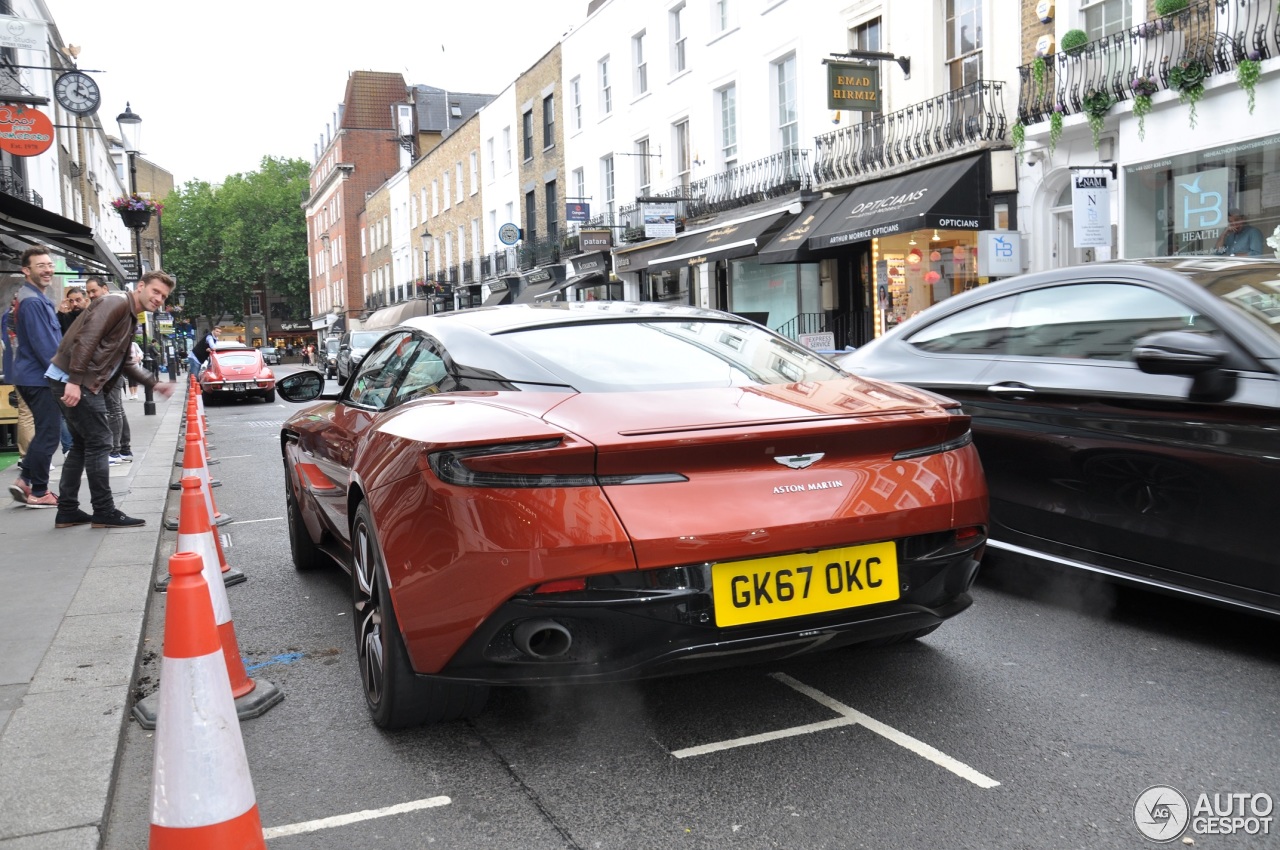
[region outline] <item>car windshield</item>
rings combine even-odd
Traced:
[[[220,353],[217,358],[219,364],[223,366],[248,366],[253,365],[257,362],[257,358],[253,354],[247,353]]]
[[[326,353],[331,354],[337,354],[340,347],[340,340],[335,338],[326,341],[325,348]]]
[[[727,322],[650,320],[646,321],[559,325],[504,333],[500,339],[565,379],[568,384],[585,391],[624,391],[778,384],[832,380],[843,375],[838,369],[807,350],[753,325]]]
[[[350,339],[350,347],[353,349],[368,349],[381,337],[383,332],[377,331],[370,332],[353,332]]]

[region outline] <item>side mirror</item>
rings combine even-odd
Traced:
[[[276,384],[276,388],[280,396],[287,401],[297,403],[313,401],[322,395],[324,384],[324,377],[318,372],[311,370],[304,370],[279,379]]]
[[[1132,351],[1134,361],[1142,372],[1158,375],[1181,375],[1193,378],[1189,394],[1190,401],[1211,403],[1225,401],[1235,394],[1237,387],[1237,372],[1222,368],[1230,353],[1221,342],[1203,334],[1184,331],[1169,331],[1150,335],[1138,340]]]

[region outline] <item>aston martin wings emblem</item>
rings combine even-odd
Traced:
[[[774,458],[776,462],[792,469],[804,469],[810,466],[824,457],[824,453],[812,453],[808,454],[785,456],[778,456]]]

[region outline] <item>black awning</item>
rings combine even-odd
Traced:
[[[809,202],[795,219],[786,226],[764,247],[758,253],[758,263],[763,264],[770,264],[816,262],[819,258],[812,253],[808,247],[808,240],[831,214],[842,205],[846,195],[841,194],[836,196]]]
[[[789,213],[775,212],[746,220],[734,220],[728,215],[724,217],[724,223],[713,223],[705,228],[683,234],[664,251],[649,261],[649,269],[654,272],[698,265],[710,261],[756,255],[761,236],[776,226]]]
[[[556,289],[565,289],[578,286],[592,286],[601,284],[607,281],[606,275],[601,271],[593,271],[575,275],[568,279]]]
[[[664,248],[675,241],[673,237],[648,240],[635,246],[627,246],[623,248],[615,248],[613,254],[613,266],[616,272],[620,274],[643,272],[647,267],[650,260],[664,250]]]
[[[122,285],[133,281],[109,247],[87,226],[9,195],[0,193],[0,234],[7,235],[29,244],[43,244],[56,251],[74,255],[98,266],[119,279]]]
[[[549,292],[558,285],[556,280],[549,280],[541,282],[527,285],[515,299],[513,303],[532,303],[536,298]]]
[[[991,218],[983,174],[982,163],[986,155],[982,154],[857,187],[849,192],[808,240],[808,249],[819,250],[865,241],[877,237],[930,228],[971,230],[991,229]]]
[[[510,289],[492,290],[489,295],[484,301],[482,306],[494,306],[509,303],[511,299],[512,293]]]
[[[572,260],[575,276],[580,276],[593,273],[601,273],[607,270],[608,266],[608,258],[606,254],[602,253],[593,253]]]

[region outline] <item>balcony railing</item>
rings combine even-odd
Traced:
[[[11,167],[0,167],[0,192],[43,208],[43,198],[38,192],[28,190],[25,178]]]
[[[528,240],[522,243],[519,249],[519,266],[522,271],[558,262],[561,256],[561,239],[557,236],[542,239]]]
[[[808,150],[792,149],[734,167],[727,170],[689,184],[688,193],[691,197],[686,206],[690,218],[737,208],[761,201],[810,188],[812,184]]]
[[[1003,82],[980,80],[900,110],[818,136],[815,141],[814,181],[821,188],[867,179],[877,174],[953,153],[979,148],[1004,139],[1008,128],[1003,107]]]
[[[1133,100],[1135,79],[1147,78],[1160,90],[1170,88],[1169,71],[1184,61],[1200,62],[1206,75],[1233,72],[1242,59],[1268,59],[1280,53],[1280,14],[1275,3],[1258,0],[1201,0],[1176,13],[1152,20],[1088,43],[1069,54],[1062,52],[1019,68],[1019,122],[1028,126],[1048,119],[1056,106],[1065,115],[1085,112],[1084,98],[1092,91],[1104,92],[1117,102]]]

